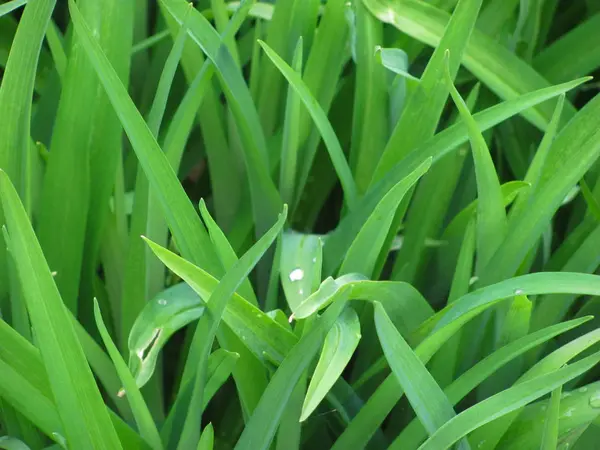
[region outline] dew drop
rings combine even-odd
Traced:
[[[313,257],[312,260],[313,263],[316,263],[317,262],[317,258],[315,257]]]
[[[302,295],[303,295],[304,292],[303,289],[299,289],[299,294]]]
[[[571,417],[573,414],[575,410],[574,408],[570,408],[562,415],[565,417]]]
[[[289,275],[289,279],[293,282],[302,280],[304,277],[304,272],[302,269],[298,268],[297,268],[293,270],[292,270]]]
[[[126,393],[124,388],[122,388],[118,391],[117,395],[119,398],[123,398],[124,397]]]
[[[578,392],[583,393],[587,392],[587,387],[582,387],[578,389]]]
[[[517,289],[514,291],[514,295],[521,295],[525,292],[521,289]]]
[[[592,408],[600,408],[600,391],[596,391],[591,397],[590,396],[589,403]]]
[[[159,305],[163,306],[167,304],[167,301],[164,299],[159,299],[158,302]]]
[[[477,448],[482,448],[484,445],[486,441],[487,440],[483,440],[478,443]]]

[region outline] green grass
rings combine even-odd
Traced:
[[[0,246],[0,449],[298,450],[303,449],[579,449],[596,448],[600,435],[600,94],[593,76],[600,73],[600,9],[594,0],[245,0],[237,3],[224,0],[0,0],[0,222],[4,241]]]

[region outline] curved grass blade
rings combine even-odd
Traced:
[[[0,6],[0,17],[1,17],[15,10],[24,5],[29,1],[27,0],[11,0],[13,1],[8,1],[8,2],[1,5]]]
[[[192,291],[184,284],[178,284],[167,289],[158,295],[145,306],[132,326],[128,341],[128,346],[130,354],[129,361],[129,368],[134,376],[138,387],[144,386],[153,374],[160,351],[169,338],[178,330],[205,314],[206,306],[199,296]]]
[[[461,401],[464,397],[506,364],[533,348],[537,347],[555,337],[565,333],[589,321],[592,317],[586,317],[555,325],[523,337],[499,349],[479,362],[453,382],[444,391],[453,405]],[[425,430],[418,421],[414,420],[399,435],[390,448],[395,450],[404,447],[410,448],[416,448],[427,438]]]
[[[355,31],[353,38],[356,73],[356,83],[354,99],[350,156],[350,165],[353,171],[359,193],[366,192],[379,159],[384,150],[388,136],[388,102],[385,70],[378,61],[379,58],[384,59],[384,50],[375,54],[374,49],[383,44],[383,24],[368,11],[362,1],[357,1],[352,4],[354,13]]]
[[[236,445],[234,450],[266,450],[270,445],[286,405],[299,379],[308,366],[321,345],[324,337],[334,324],[346,306],[348,295],[348,289],[338,291],[331,307],[320,317],[315,322],[308,333],[302,337],[285,358],[273,376],[258,405],[243,431]]]
[[[373,274],[377,261],[384,246],[385,240],[389,233],[393,231],[391,227],[398,208],[407,193],[411,188],[427,171],[430,167],[431,159],[427,159],[424,163],[419,166],[411,175],[400,182],[384,196],[365,223],[353,241],[339,270],[339,274],[354,273],[360,273],[370,278]]]
[[[207,228],[211,240],[223,267],[227,270],[234,266],[238,259],[236,254],[231,245],[224,234],[210,214],[203,199],[201,199],[199,206],[201,216]],[[258,302],[255,294],[248,278],[246,278],[239,287],[239,294],[256,306]]]
[[[345,369],[358,345],[360,338],[360,322],[357,314],[351,307],[347,307],[338,318],[325,337],[321,354],[310,383],[303,403],[300,421],[306,420],[325,397]]]
[[[284,203],[291,205],[290,210],[294,210],[296,195],[295,196],[296,181],[298,169],[298,155],[300,143],[299,128],[299,122],[302,104],[300,96],[295,93],[291,85],[288,86],[284,120],[283,127],[283,136],[281,148],[281,155],[279,181],[279,188],[280,194]],[[303,42],[302,37],[298,41],[294,53],[292,63],[292,67],[300,76],[302,72],[303,52]]]
[[[25,186],[22,179],[22,158],[29,153],[31,116],[32,112],[32,100],[38,63],[45,32],[55,5],[55,0],[31,0],[24,10],[10,48],[0,87],[0,115],[3,119],[0,128],[0,169],[5,171],[12,180],[20,193],[24,194]],[[0,298],[4,299],[9,291],[9,279],[6,248],[0,244]],[[8,8],[21,6],[16,2],[10,2],[0,7]],[[4,216],[0,211],[0,222],[4,222]]]
[[[439,38],[439,43],[428,63],[419,83],[409,98],[402,114],[390,137],[373,177],[373,183],[379,181],[392,167],[403,159],[423,141],[433,136],[437,127],[448,97],[448,87],[442,82],[446,68],[445,55],[446,50],[451,50],[451,57],[448,61],[451,78],[455,77],[468,44],[482,3],[482,0],[460,0],[457,5],[453,14]],[[397,14],[406,14],[409,5],[387,4],[386,0],[363,1],[366,6],[376,17],[385,22],[394,21]],[[386,14],[379,14],[383,8]]]
[[[325,113],[313,96],[299,74],[295,71],[264,42],[258,41],[266,54],[288,81],[290,85],[296,92],[311,115],[316,125],[320,132],[330,156],[333,165],[344,190],[344,199],[350,210],[354,209],[358,200],[358,192],[349,166],[337,137]]]
[[[92,36],[74,2],[69,2],[75,32],[81,37],[81,41],[119,117],[143,168],[153,191],[159,200],[170,228],[181,252],[192,261],[213,273],[219,266],[218,260],[194,209],[169,163],[131,99],[116,73]]]
[[[240,69],[235,62],[230,52],[222,45],[220,36],[205,18],[197,10],[191,10],[189,17],[189,25],[190,35],[212,61],[221,78],[223,91],[227,98],[229,106],[236,121],[237,129],[244,147],[243,153],[246,163],[246,168],[250,183],[253,211],[257,234],[261,234],[268,229],[276,218],[281,206],[281,200],[269,173],[269,163],[267,147],[261,125],[248,88],[244,80]],[[161,0],[161,3],[177,22],[182,23],[188,11],[188,3],[184,0]]]
[[[504,281],[473,292],[466,295],[424,322],[419,329],[411,333],[411,341],[416,343],[421,342],[415,351],[425,365],[437,350],[466,323],[487,309],[512,296],[516,290],[525,295],[536,295],[542,293],[560,293],[564,291],[585,293],[589,295],[600,295],[600,277],[582,274],[545,273],[528,275]],[[338,450],[348,448],[348,446],[366,444],[402,396],[403,392],[394,376],[390,375],[380,385],[336,442],[333,449]]]
[[[214,442],[214,432],[213,427],[210,422],[205,428],[202,433],[202,434],[198,443],[197,450],[213,450]]]
[[[365,271],[372,272],[391,226],[398,205],[410,189],[430,167],[431,160],[426,159],[401,179],[384,194],[367,216],[360,213],[350,213],[347,220],[325,239],[324,252],[324,267],[326,275],[334,273],[340,263],[346,265],[340,273],[346,272],[357,266]],[[390,220],[387,208],[394,208],[393,214]],[[370,253],[372,250],[373,254],[361,261],[364,256],[362,252]],[[379,226],[387,226],[384,231],[380,230]]]
[[[462,61],[464,66],[501,98],[508,100],[528,92],[548,86],[548,81],[530,66],[493,39],[475,28],[465,49]],[[432,46],[439,46],[445,29],[450,19],[449,14],[429,4],[415,0],[403,0],[399,2],[393,2],[389,0],[363,0],[368,8],[381,20],[392,25],[416,39]],[[551,118],[552,110],[546,105],[539,105],[530,110],[523,111],[522,115],[534,125],[542,130],[546,128]],[[568,119],[575,114],[575,109],[568,103],[565,113]]]
[[[477,182],[478,199],[477,216],[477,266],[479,270],[486,265],[506,234],[507,224],[506,214],[499,180],[487,145],[470,112],[468,107],[454,86],[449,66],[447,61],[446,65],[445,78],[451,95],[462,119],[467,125],[472,148]],[[446,54],[449,59],[448,50]]]
[[[444,425],[418,449],[423,450],[431,450],[441,448],[447,448],[473,430],[484,424],[513,411],[550,392],[570,380],[586,372],[600,362],[600,354],[596,353],[566,367],[528,381],[506,390],[483,401],[461,413]]]
[[[0,171],[0,189],[2,203],[15,260],[34,332],[38,343],[61,419],[65,427],[66,437],[70,445],[83,448],[97,446],[108,449],[120,449],[121,444],[104,406],[103,401],[61,298],[26,213],[6,172]]]
[[[103,341],[123,384],[124,388],[120,391],[120,395],[127,395],[137,425],[141,435],[154,450],[159,450],[163,448],[160,436],[157,429],[151,414],[137,386],[134,378],[111,338],[109,333],[103,321],[97,300],[94,300],[94,314],[97,326]]]
[[[575,115],[562,130],[556,138],[545,161],[536,189],[532,192],[527,208],[511,218],[506,236],[503,243],[488,264],[481,279],[482,284],[487,284],[514,274],[526,255],[539,239],[568,193],[595,162],[600,154],[600,131],[597,127],[600,110],[600,97],[597,96]]]
[[[314,234],[303,234],[290,231],[285,231],[282,236],[282,240],[280,260],[280,277],[287,303],[293,314],[301,303],[318,289],[321,281],[322,259],[322,237]]]
[[[178,448],[192,443],[196,445],[200,438],[197,425],[200,421],[203,411],[204,380],[207,370],[207,363],[215,336],[228,302],[240,285],[262,256],[268,249],[284,226],[287,216],[287,207],[284,205],[284,209],[275,225],[238,261],[226,273],[208,299],[207,304],[210,314],[206,324],[202,323],[197,329],[190,346],[189,355],[198,355],[198,358],[188,358],[188,364],[197,364],[197,370],[185,369],[182,384],[193,378],[193,389],[189,401],[189,406],[180,407],[187,412],[180,436],[176,429],[172,431],[172,435],[179,436]],[[187,378],[186,373],[190,374]]]
[[[375,321],[378,335],[386,357],[394,375],[405,392],[408,399],[420,420],[430,435],[435,433],[442,426],[456,416],[451,403],[418,357],[402,337],[387,315],[381,304],[375,302]]]
[[[328,242],[324,250],[324,260],[327,267],[336,267],[340,264],[351,241],[345,242],[355,237],[361,227],[381,199],[391,188],[414,170],[428,158],[432,157],[434,163],[468,140],[468,132],[464,124],[459,123],[441,132],[411,152],[402,162],[397,164],[381,181],[371,187],[359,203],[356,211],[344,217],[336,229],[328,237]],[[494,106],[472,116],[481,130],[485,131],[506,119],[532,106],[559,95],[590,79],[586,78],[532,92]]]
[[[557,448],[558,444],[559,425],[560,403],[562,392],[562,386],[560,386],[552,392],[546,417],[540,450],[553,450]]]

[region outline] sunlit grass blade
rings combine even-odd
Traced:
[[[557,448],[558,444],[560,403],[562,392],[562,386],[560,386],[553,391],[552,390],[551,398],[548,406],[544,429],[544,433],[542,437],[542,441],[541,450],[552,450]]]
[[[302,104],[300,96],[295,92],[292,86],[288,86],[285,113],[281,153],[279,181],[279,189],[282,200],[286,204],[291,205],[290,209],[294,211],[296,181],[299,163],[298,162],[298,155],[300,143],[299,128],[299,121]],[[302,72],[303,52],[303,41],[300,37],[296,46],[291,66],[300,76]]]
[[[375,321],[379,338],[381,342],[384,352],[392,370],[406,394],[408,399],[420,420],[430,435],[435,433],[442,426],[456,415],[450,402],[446,396],[422,363],[394,326],[380,303],[375,303]]]
[[[297,72],[292,69],[285,61],[263,42],[259,42],[266,54],[281,72],[296,92],[311,115],[322,136],[339,179],[344,190],[344,199],[350,210],[354,208],[357,202],[358,194],[355,182],[338,139],[325,113],[314,98],[305,83]]]
[[[285,358],[272,378],[259,403],[238,441],[235,447],[236,450],[264,450],[268,448],[272,440],[284,409],[301,375],[307,367],[318,350],[325,335],[332,327],[346,305],[348,294],[348,290],[340,290],[331,306],[321,317],[317,319],[308,333],[302,337]]]
[[[12,0],[0,5],[0,17],[1,17],[9,13],[26,4],[28,0]]]
[[[459,377],[444,390],[451,402],[455,405],[500,368],[509,362],[522,355],[530,349],[537,347],[557,336],[558,336],[587,322],[592,318],[588,317],[555,325],[528,335],[501,348],[485,358]],[[416,419],[410,425],[406,427],[394,442],[391,448],[396,449],[403,445],[415,448],[426,439],[426,432]]]
[[[96,446],[115,449],[121,448],[121,444],[104,406],[103,401],[65,308],[39,244],[16,192],[5,172],[0,172],[0,185],[3,209],[7,220],[10,242],[31,320],[61,419],[65,427],[66,437],[70,445],[79,447]]]
[[[353,2],[355,29],[354,41],[356,61],[356,82],[354,102],[352,133],[352,144],[350,152],[350,162],[359,192],[364,193],[369,185],[378,160],[384,150],[388,135],[388,122],[387,118],[388,104],[386,84],[386,74],[384,68],[378,61],[380,55],[376,54],[375,49],[383,44],[383,26],[367,9],[362,1]]]
[[[448,447],[471,431],[492,420],[525,405],[558,387],[588,370],[600,361],[600,355],[594,354],[562,369],[557,370],[549,374],[538,377],[502,392],[481,402],[461,413],[447,423],[435,434],[421,446],[420,450],[443,448]]]
[[[206,233],[202,227],[200,221],[170,165],[146,124],[129,97],[125,88],[94,40],[75,4],[71,0],[70,4],[75,32],[82,38],[81,42],[94,66],[121,121],[150,183],[153,190],[160,202],[172,232],[182,253],[211,272],[220,273],[218,261]]]
[[[472,117],[466,104],[454,86],[448,64],[445,73],[445,78],[454,101],[464,122],[467,126],[473,154],[477,184],[478,196],[477,219],[477,273],[486,265],[506,234],[507,222],[505,209],[499,181],[488,147],[481,133]],[[448,59],[450,54],[446,53]]]
[[[526,92],[547,87],[548,83],[541,75],[500,44],[476,29],[465,49],[462,64],[483,83],[503,99],[511,99]],[[444,31],[450,19],[448,14],[428,4],[414,0],[405,0],[395,3],[385,0],[364,0],[367,7],[381,20],[394,26],[413,37],[431,46],[440,45]],[[523,116],[540,129],[545,129],[550,120],[552,112],[545,104],[523,112]],[[565,115],[570,118],[575,112],[574,107],[567,105]]]
[[[144,438],[154,450],[158,450],[162,449],[162,443],[158,431],[148,408],[136,384],[136,382],[127,365],[121,356],[118,349],[112,340],[109,333],[104,324],[97,300],[94,301],[94,312],[96,323],[103,341],[123,384],[123,390],[120,395],[126,395],[129,402],[142,438]]]
[[[257,228],[256,232],[260,234],[267,230],[275,219],[280,209],[281,201],[268,171],[268,153],[264,136],[257,112],[251,98],[249,90],[242,77],[241,72],[226,47],[221,46],[221,40],[217,32],[197,10],[191,10],[188,20],[191,38],[198,44],[212,61],[221,78],[223,90],[236,121],[237,129],[244,146],[243,152],[250,184],[254,219]],[[161,3],[178,22],[182,23],[188,10],[187,2],[183,0],[161,0]]]
[[[404,158],[423,141],[433,136],[437,127],[448,96],[448,87],[439,81],[443,79],[446,68],[445,52],[450,49],[451,55],[448,62],[452,79],[456,75],[476,21],[482,1],[478,0],[468,1],[460,0],[437,47],[428,63],[419,83],[409,98],[398,123],[392,133],[374,174],[373,182],[379,181],[393,166]],[[387,15],[386,20],[393,20],[395,16],[394,7],[378,1],[364,1],[367,8],[382,20],[376,12],[385,9]]]
[[[348,364],[360,340],[360,324],[358,316],[352,308],[348,307],[341,314],[327,334],[324,341],[322,351],[308,388],[302,409],[300,420],[304,421],[310,416],[340,376]]]
[[[0,169],[4,170],[13,181],[19,192],[23,193],[24,187],[22,183],[22,158],[28,154],[30,142],[30,126],[32,110],[32,99],[36,77],[36,71],[44,35],[56,2],[52,0],[32,0],[26,7],[13,39],[6,63],[0,87],[0,115],[3,119],[0,128]],[[6,250],[5,246],[0,245],[0,299],[4,299],[9,291],[9,279]],[[25,2],[12,2],[2,5],[0,8],[18,7]],[[5,220],[0,212],[0,221]]]
[[[391,228],[398,208],[405,196],[410,190],[427,171],[432,163],[430,158],[423,163],[408,177],[402,180],[385,195],[364,224],[352,242],[341,265],[339,273],[343,275],[347,273],[360,273],[371,278],[381,252],[388,250],[383,248],[385,240],[389,233],[395,231]]]

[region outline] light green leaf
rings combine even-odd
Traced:
[[[38,344],[62,422],[67,440],[71,446],[84,448],[98,446],[108,449],[120,449],[121,444],[104,406],[103,401],[69,317],[53,279],[26,213],[13,186],[5,172],[0,171],[0,193],[10,239],[9,246],[15,261],[37,344]]]
[[[157,429],[151,414],[136,384],[136,381],[121,356],[118,349],[112,340],[108,331],[103,321],[97,300],[94,300],[94,314],[97,326],[103,341],[122,382],[124,387],[119,395],[126,395],[130,403],[135,420],[141,435],[150,445],[155,450],[159,450],[163,448],[160,436]]]
[[[313,412],[330,390],[347,366],[360,340],[360,322],[357,314],[351,307],[347,307],[339,317],[326,335],[321,354],[308,388],[302,409],[300,421],[306,420]]]
[[[435,433],[442,426],[456,416],[451,403],[417,356],[403,338],[391,321],[380,303],[375,303],[375,321],[379,338],[389,364],[400,385],[406,393],[408,399],[420,420],[430,435]]]

